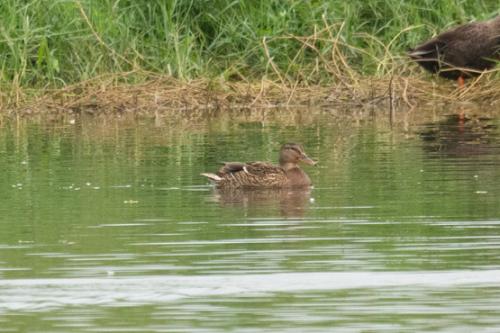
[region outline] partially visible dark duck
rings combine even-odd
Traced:
[[[500,60],[500,16],[488,21],[480,22],[474,22],[462,25],[442,33],[430,40],[418,46],[409,52],[409,56],[425,69],[433,73],[437,73],[442,77],[453,80],[459,80],[459,85],[463,85],[463,79],[469,77],[477,75],[482,71],[493,68],[498,60]]]
[[[301,145],[293,143],[287,143],[281,147],[279,158],[279,166],[264,162],[248,162],[250,163],[234,162],[224,163],[217,173],[201,173],[215,183],[217,188],[226,189],[251,188],[271,188],[294,187],[306,187],[311,185],[310,177],[299,167],[298,163],[301,162],[314,166],[316,162],[309,158]]]

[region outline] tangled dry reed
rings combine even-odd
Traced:
[[[2,113],[23,115],[42,113],[103,113],[107,114],[120,113],[150,114],[176,110],[222,110],[232,108],[265,108],[288,107],[314,105],[316,107],[354,107],[359,108],[376,106],[382,108],[399,107],[410,108],[431,104],[448,104],[458,102],[470,102],[485,105],[500,106],[500,83],[496,80],[483,76],[469,82],[465,89],[459,89],[453,84],[444,80],[432,81],[427,79],[399,76],[393,76],[381,78],[358,78],[352,82],[333,85],[289,85],[265,79],[253,83],[201,80],[186,82],[163,76],[152,76],[147,82],[136,84],[122,84],[123,75],[114,74],[73,85],[60,89],[47,91],[39,97],[32,97],[19,93],[15,101],[11,100],[2,105]]]

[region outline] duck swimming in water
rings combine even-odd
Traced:
[[[287,143],[281,147],[279,155],[279,165],[275,165],[265,162],[250,162],[246,163],[238,162],[229,162],[224,164],[217,173],[201,173],[215,183],[217,188],[224,189],[255,188],[272,188],[295,187],[304,187],[311,186],[311,181],[307,174],[299,167],[298,163],[301,162],[314,166],[317,162],[309,158],[300,144],[292,143]]]

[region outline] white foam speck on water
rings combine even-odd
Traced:
[[[124,184],[122,185],[117,185],[109,186],[112,188],[130,188],[133,186],[130,184]]]
[[[212,190],[209,188],[185,188],[180,190],[184,191],[201,192],[208,192]]]
[[[375,206],[319,206],[317,207],[311,207],[311,209],[321,210],[324,209],[350,209],[372,209],[377,207]]]
[[[153,304],[183,299],[189,297],[238,296],[264,293],[319,291],[329,291],[347,289],[372,288],[421,287],[432,288],[448,288],[460,286],[482,287],[491,286],[500,286],[500,270],[484,270],[482,271],[455,271],[437,272],[427,271],[405,272],[328,272],[256,274],[238,275],[172,276],[157,276],[119,277],[111,275],[105,278],[23,279],[0,280],[0,313],[12,311],[33,311],[72,306],[104,305]]]

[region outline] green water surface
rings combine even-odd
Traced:
[[[6,120],[0,126],[0,332],[222,332],[408,331],[451,332],[500,328],[500,118],[469,115],[463,120],[447,111],[400,115],[391,127],[384,113],[300,109],[243,111],[206,115],[187,113],[163,116],[156,119],[125,117],[119,119],[66,116],[56,120],[36,119]],[[217,170],[220,161],[276,161],[280,145],[290,141],[302,143],[309,156],[320,161],[316,167],[304,166],[315,186],[309,190],[254,191],[225,194],[215,191],[199,173]]]

